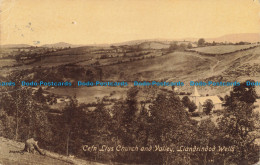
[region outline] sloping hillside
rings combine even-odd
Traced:
[[[260,80],[260,47],[257,47],[252,49],[244,51],[241,51],[225,55],[216,56],[215,58],[218,62],[213,65],[211,69],[211,74],[209,74],[207,78],[199,77],[198,81],[214,81],[218,82],[220,81],[227,82],[225,81],[235,82],[233,81],[241,82],[245,81],[249,79],[253,80],[258,81]],[[210,90],[205,87],[199,87],[199,91],[203,91],[207,94],[214,93],[214,94],[219,93],[224,93],[230,90],[230,88],[228,87],[215,87],[210,89]],[[257,90],[259,90],[259,87],[257,87]]]
[[[51,77],[68,79],[76,81],[73,77],[67,75],[76,75],[81,81],[85,80],[84,77],[89,76],[86,71],[88,71],[92,73],[94,77],[98,78],[102,77],[102,81],[163,81],[168,80],[181,81],[189,83],[189,81],[243,81],[247,79],[259,80],[260,46],[248,49],[248,45],[226,45],[228,46],[216,47],[206,47],[202,48],[210,52],[219,52],[216,50],[229,51],[230,53],[223,55],[205,55],[195,52],[176,51],[171,53],[164,53],[161,49],[149,52],[148,54],[142,55],[145,52],[140,51],[141,56],[135,57],[129,57],[121,52],[115,52],[108,54],[104,48],[93,47],[75,48],[62,51],[59,55],[49,56],[42,59],[32,64],[15,67],[3,68],[1,70],[1,75],[3,75],[14,70],[32,69],[30,72],[27,70],[28,76],[34,72],[43,73],[49,72],[44,77],[52,78]],[[89,49],[99,52],[97,53],[88,53]],[[68,68],[64,70],[64,64],[71,64]],[[78,55],[68,55],[73,52]],[[99,56],[106,55],[104,59]],[[149,46],[146,42],[143,46]],[[39,74],[41,79],[43,75]],[[40,68],[37,66],[43,66]],[[37,67],[38,69],[32,68]]]
[[[232,53],[225,55],[213,56],[209,56],[201,55],[195,52],[177,52],[171,53],[166,55],[151,59],[146,59],[137,61],[102,67],[105,80],[123,81],[158,81],[162,80],[175,81],[183,81],[186,85],[180,89],[186,91],[192,91],[192,87],[188,86],[190,81],[214,81],[218,82],[221,81],[225,82],[229,81],[231,82],[236,81],[241,82],[250,79],[257,81],[259,81],[260,73],[260,47],[256,47],[251,49]],[[228,87],[198,87],[202,94],[213,94],[226,92]]]
[[[37,154],[27,153],[22,154],[20,153],[14,153],[15,151],[19,151],[23,149],[25,144],[11,140],[1,137],[0,138],[0,164],[3,165],[37,165],[68,165],[72,164],[85,165],[103,165],[100,163],[92,162],[81,160],[79,159],[66,157],[58,154],[46,151],[45,150],[46,156],[43,156],[36,153]]]
[[[203,57],[196,54],[184,52],[175,52],[170,54],[151,59],[145,59],[137,61],[124,63],[116,65],[106,66],[102,67],[104,75],[104,79],[115,80],[125,80],[129,81],[144,80],[159,80],[171,78],[175,77],[181,80],[189,77],[206,74],[209,70],[211,62],[213,64],[215,60],[207,57]]]

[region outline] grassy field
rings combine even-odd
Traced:
[[[55,56],[45,57],[41,59],[42,60],[36,62],[30,65],[35,66],[55,66],[64,64],[73,63],[77,63],[75,62],[90,60],[88,59],[92,58],[87,55],[65,55],[61,56]]]
[[[140,44],[139,47],[143,49],[158,49],[169,48],[170,46],[170,44],[166,44],[161,42],[144,42]]]
[[[195,51],[200,53],[213,54],[222,54],[231,53],[239,50],[246,49],[256,46],[254,45],[222,45],[220,46],[212,46],[202,47],[190,49],[189,50]]]
[[[13,65],[17,64],[16,60],[12,59],[0,59],[0,68],[8,66],[15,66]]]
[[[202,75],[202,72],[208,72],[209,68],[210,68],[210,64],[214,62],[214,59],[198,56],[193,53],[183,52],[175,52],[170,54],[150,59],[145,59],[132,62],[119,64],[110,66],[106,66],[102,67],[104,74],[104,79],[113,80],[126,80],[131,81],[140,80],[158,80],[167,79],[175,77],[178,79],[182,79],[186,77],[196,76],[198,75]]]
[[[76,96],[80,104],[81,103],[89,103],[96,102],[96,98],[101,98],[105,96],[110,96],[110,92],[111,94],[113,91],[114,95],[110,98],[114,98],[118,99],[124,96],[128,88],[112,87],[103,87],[99,86],[97,87],[91,87],[73,88],[57,88],[49,89],[48,92],[63,96],[69,96],[73,97]]]

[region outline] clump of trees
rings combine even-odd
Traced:
[[[184,107],[188,108],[189,112],[194,112],[197,108],[196,104],[190,100],[188,96],[184,96],[182,99],[182,104],[183,102]]]
[[[192,48],[192,44],[190,43],[186,44],[184,43],[178,44],[178,42],[174,41],[176,42],[173,42],[170,44],[169,51],[177,51],[175,50],[183,51],[187,49],[188,49]]]
[[[50,131],[51,125],[48,119],[46,109],[48,109],[46,104],[42,102],[37,102],[39,101],[37,97],[34,97],[31,90],[27,88],[21,88],[12,92],[7,92],[2,95],[1,106],[1,112],[0,116],[1,120],[1,127],[3,128],[0,133],[0,135],[13,139],[17,140],[22,141],[31,137],[37,137],[43,144],[47,144],[51,139],[54,133]]]
[[[203,107],[203,112],[207,115],[209,115],[213,108],[214,108],[214,104],[213,104],[212,100],[208,99],[204,102]]]
[[[259,155],[257,155],[259,149],[254,143],[258,137],[254,133],[254,131],[257,131],[256,121],[259,121],[259,114],[253,111],[255,107],[254,103],[257,97],[255,90],[255,86],[247,86],[245,82],[238,86],[234,86],[233,91],[231,91],[230,95],[225,97],[225,111],[224,116],[220,119],[218,123],[221,135],[220,139],[222,143],[226,143],[235,147],[235,151],[223,157],[226,162],[234,162],[238,164],[253,164],[253,162],[259,161]]]
[[[205,39],[204,38],[200,38],[198,41],[198,47],[204,46],[205,44]]]

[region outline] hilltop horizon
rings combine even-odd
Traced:
[[[132,40],[125,41],[112,43],[105,43],[85,44],[77,44],[66,42],[62,42],[64,41],[54,43],[36,44],[25,44],[21,43],[15,44],[8,44],[0,45],[0,46],[5,48],[18,47],[29,47],[33,46],[44,47],[71,47],[92,46],[101,46],[120,45],[128,45],[136,44],[144,42],[150,42],[155,41],[162,42],[162,41],[166,42],[179,41],[194,42],[198,41],[199,38],[185,37],[187,38],[172,39],[160,38]],[[243,41],[241,42],[248,42],[252,43],[256,42],[260,42],[260,33],[239,33],[235,34],[229,34],[223,35],[219,37],[213,38],[203,38],[208,42],[214,42],[212,41],[219,42],[228,42],[235,43]],[[199,37],[202,38],[204,37]]]

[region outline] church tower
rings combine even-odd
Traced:
[[[199,94],[197,89],[195,85],[194,87],[194,92],[190,95],[191,99],[191,101],[193,101],[196,105],[199,109],[199,100],[200,94]]]

